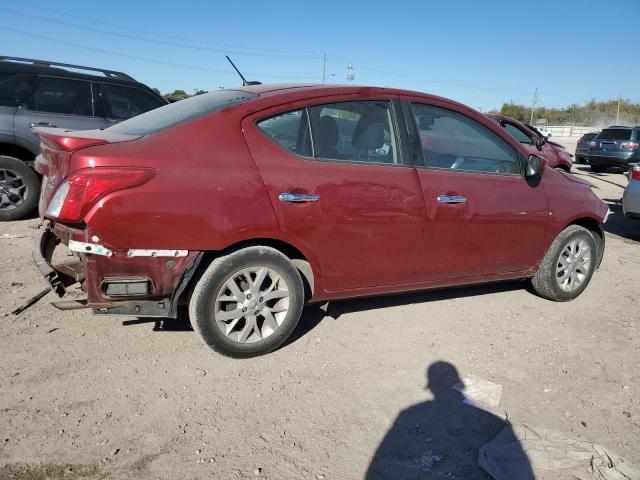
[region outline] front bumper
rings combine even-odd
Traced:
[[[60,263],[52,264],[53,252],[61,240],[54,234],[49,225],[46,225],[36,236],[32,253],[32,257],[37,267],[56,294],[61,297],[65,295],[67,287],[82,281],[84,279],[82,263],[78,257]]]

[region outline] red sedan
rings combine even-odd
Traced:
[[[546,159],[533,153],[492,120],[460,103],[422,93],[382,88],[311,85],[260,85],[213,92],[159,108],[104,130],[78,131],[36,127],[43,149],[36,163],[45,180],[40,206],[45,225],[34,246],[35,263],[61,297],[72,284],[79,282],[94,313],[176,318],[178,305],[188,304],[191,322],[206,344],[225,355],[242,357],[264,354],[280,346],[295,328],[305,303],[336,299],[512,279],[530,279],[539,295],[555,301],[572,300],[586,288],[603,255],[606,206],[576,177],[545,167]],[[60,242],[75,254],[73,260],[52,265],[52,253]]]

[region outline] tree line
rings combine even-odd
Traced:
[[[547,119],[549,125],[568,125],[602,127],[610,125],[617,123],[621,125],[633,125],[640,124],[640,104],[634,103],[627,99],[615,99],[604,101],[599,101],[592,99],[584,105],[573,104],[563,108],[553,108],[539,107],[534,109],[533,122],[539,119]],[[510,103],[504,103],[498,113],[514,118],[522,122],[529,123],[531,119],[531,107]],[[618,115],[618,102],[620,103]]]

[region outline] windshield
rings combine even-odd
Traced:
[[[109,131],[131,135],[142,135],[151,134],[217,111],[229,106],[256,98],[258,95],[238,90],[221,90],[199,95],[164,106],[147,112],[112,126],[105,130]]]

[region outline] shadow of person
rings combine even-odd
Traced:
[[[488,412],[463,404],[464,395],[451,387],[460,380],[456,367],[447,362],[438,361],[427,368],[427,388],[433,393],[433,400],[417,404],[401,412],[377,449],[366,474],[366,480],[407,480],[435,478],[467,480],[492,478],[478,465],[479,448],[497,435],[501,429],[510,428],[507,422]],[[530,464],[522,462],[522,474],[518,480],[534,479]],[[520,451],[520,459],[527,457]]]

